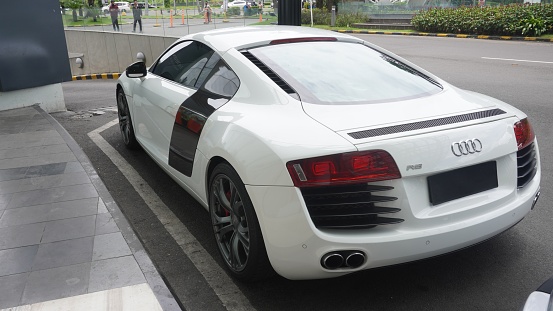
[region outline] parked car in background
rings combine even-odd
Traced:
[[[228,2],[227,6],[228,8],[235,7],[243,8],[246,3],[246,1],[238,0],[236,0],[232,2]],[[221,5],[221,9],[224,9],[224,5]]]
[[[137,2],[138,7],[141,9],[145,9],[146,7],[146,3],[144,2]],[[148,8],[156,8],[157,6],[151,3],[148,3]],[[132,8],[132,4],[131,2],[131,6]]]
[[[130,6],[129,2],[124,1],[122,2],[113,2],[118,6],[119,12],[131,12],[132,10]],[[110,13],[109,12],[109,6],[110,6],[109,4],[101,8],[101,10],[106,14]]]
[[[306,27],[288,26],[252,26],[217,30],[185,36],[175,42],[147,69],[143,62],[133,63],[119,79],[115,90],[122,141],[129,148],[141,147],[164,170],[209,212],[213,237],[225,266],[235,278],[254,280],[269,276],[274,271],[289,279],[331,278],[367,269],[413,261],[451,252],[488,240],[517,224],[533,209],[540,195],[541,166],[538,143],[528,116],[519,109],[491,97],[458,88],[402,58],[371,43],[349,35]]]

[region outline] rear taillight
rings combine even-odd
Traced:
[[[381,150],[374,150],[370,151],[345,153],[293,161],[287,162],[287,168],[291,176],[295,186],[299,187],[320,186],[324,185],[380,181],[401,178],[399,170],[393,158],[388,152]]]
[[[527,118],[524,118],[514,124],[514,130],[516,138],[518,150],[520,150],[524,148],[533,142],[535,138],[535,135],[531,125]]]

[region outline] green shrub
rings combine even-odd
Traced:
[[[411,22],[415,29],[419,31],[429,32],[452,33],[497,35],[510,35],[539,36],[545,33],[553,33],[553,4],[536,4],[530,5],[512,4],[512,5],[489,7],[464,7],[452,9],[433,8],[420,12],[414,16]]]
[[[313,9],[313,24],[318,25],[330,25],[331,19],[331,13],[325,10],[321,9]],[[304,24],[311,24],[311,15],[310,10],[302,10],[301,15],[301,23]]]
[[[350,26],[354,23],[358,23],[367,22],[369,19],[367,15],[363,13],[357,12],[346,12],[342,13],[338,13],[336,17],[336,26],[341,27],[346,27]],[[326,10],[322,9],[313,9],[313,24],[318,25],[331,25],[331,13]],[[301,15],[301,24],[311,24],[311,15],[310,10],[302,10]]]
[[[238,7],[229,7],[227,10],[227,16],[235,16],[240,15],[240,8]]]

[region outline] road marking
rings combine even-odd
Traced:
[[[201,245],[185,226],[163,202],[155,192],[137,172],[99,133],[113,126],[118,124],[118,120],[116,119],[88,133],[88,135],[91,139],[106,155],[117,167],[153,212],[182,249],[205,279],[226,308],[231,311],[239,311],[256,310],[232,280],[214,260]],[[187,301],[181,301],[187,310],[192,310]]]
[[[527,62],[532,63],[538,63],[549,64],[553,64],[553,62],[543,61],[524,60],[514,59],[498,58],[486,57],[482,57],[482,59],[496,60],[507,61]]]

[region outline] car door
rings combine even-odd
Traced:
[[[179,107],[175,121],[171,137],[169,153],[169,165],[174,169],[186,176],[191,177],[192,175],[197,148],[204,125],[206,121],[214,111],[229,101],[239,88],[240,82],[237,76],[231,68],[222,60],[218,54],[213,54],[204,67],[197,80],[195,86],[199,87],[197,91],[184,101]]]
[[[165,52],[158,61],[151,67],[149,72],[134,89],[133,103],[135,107],[133,119],[136,137],[153,157],[164,165],[168,163],[169,146],[175,120],[180,105],[197,91],[196,83],[201,72],[207,62],[214,53],[212,49],[197,41],[184,41],[176,44]]]

